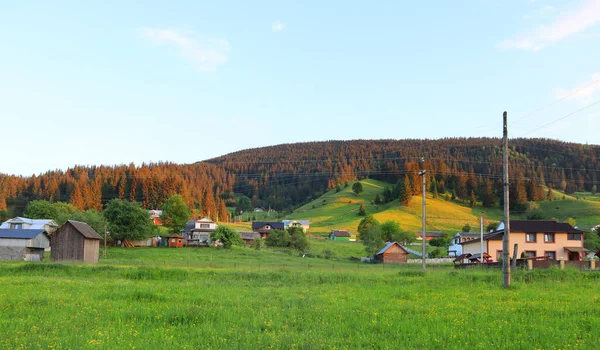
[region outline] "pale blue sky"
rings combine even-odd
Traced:
[[[26,175],[82,164],[115,164],[150,161],[195,162],[246,148],[292,142],[336,139],[431,138],[472,136],[502,136],[502,111],[508,110],[511,136],[541,136],[576,142],[599,144],[600,103],[543,129],[538,127],[600,100],[600,72],[600,0],[549,1],[545,0],[399,1],[33,1],[3,0],[0,4],[0,104],[3,156],[0,172]],[[539,112],[528,114],[565,96],[563,100]]]

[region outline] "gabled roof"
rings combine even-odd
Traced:
[[[431,232],[426,231],[426,237],[442,237],[443,235],[443,233],[439,231]],[[422,237],[422,231],[421,231],[416,232],[416,233],[418,237]]]
[[[240,237],[244,240],[252,240],[259,236],[260,239],[260,234],[256,232],[241,231],[240,233],[239,231]]]
[[[68,220],[67,223],[69,223],[81,234],[86,238],[89,239],[94,239],[101,240],[102,238],[99,234],[86,223],[72,220]]]
[[[252,229],[255,230],[259,229],[267,225],[269,225],[274,229],[284,230],[285,228],[284,223],[282,222],[252,222]]]
[[[352,235],[346,230],[332,230],[330,234],[332,234],[337,237],[349,237]]]
[[[28,229],[42,229],[46,225],[57,227],[58,225],[51,219],[32,219],[21,217],[16,217],[6,221],[0,225],[0,229],[9,229],[11,223],[22,223],[31,225]]]
[[[32,239],[41,234],[47,235],[46,231],[42,229],[0,229],[0,239]]]
[[[198,222],[207,223],[214,223],[214,221],[213,221],[209,218],[205,217],[199,220],[197,220]]]
[[[481,233],[471,232],[460,232],[456,233],[455,237],[480,237]]]
[[[407,252],[405,248],[397,242],[393,242],[389,243],[382,249],[377,253],[376,254],[376,255],[380,255],[385,253],[388,249],[394,245],[396,245],[403,249],[403,250]]]
[[[530,232],[543,233],[553,233],[557,232],[576,233],[585,233],[583,231],[576,229],[567,223],[563,223],[557,222],[553,220],[510,220],[510,232],[521,232],[526,233]]]

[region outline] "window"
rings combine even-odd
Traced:
[[[22,229],[22,223],[11,223],[10,226],[11,229]]]
[[[556,260],[556,252],[554,251],[545,251],[544,256],[550,259],[551,260]]]
[[[527,233],[526,236],[526,242],[529,243],[535,243],[537,240],[537,234],[535,233]]]
[[[497,250],[497,252],[496,261],[500,261],[502,260],[502,256],[503,252],[502,250]]]
[[[536,257],[536,251],[525,251],[525,253],[524,253],[526,258],[532,258]]]
[[[579,233],[568,233],[568,240],[572,240],[581,241],[582,239],[582,235]]]
[[[200,224],[200,228],[210,228],[210,225],[208,224]]]
[[[544,234],[544,242],[547,243],[554,243],[555,241],[555,234],[553,233],[548,233]]]

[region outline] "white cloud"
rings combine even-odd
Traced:
[[[217,65],[225,63],[228,59],[228,53],[230,49],[229,43],[225,39],[217,38],[213,38],[203,39],[198,35],[192,31],[186,31],[170,29],[142,28],[139,33],[145,38],[159,44],[169,44],[179,49],[182,56],[192,61],[195,67],[201,71],[212,71],[216,70]]]
[[[538,51],[570,36],[579,33],[600,22],[600,0],[584,0],[575,8],[566,12],[558,17],[553,23],[548,26],[541,26],[517,35],[515,38],[504,40],[497,45],[501,49],[519,49],[533,51]],[[551,12],[555,10],[552,6],[547,6],[542,9],[546,12]]]
[[[286,27],[286,24],[282,22],[278,21],[276,21],[272,23],[272,31],[275,32],[279,32],[283,31]]]
[[[570,89],[557,88],[553,90],[555,98],[559,99],[566,98],[566,100],[571,100],[583,102],[591,102],[592,97],[600,90],[600,73],[596,73],[592,75],[591,79],[583,83],[579,84],[574,88],[569,90]]]

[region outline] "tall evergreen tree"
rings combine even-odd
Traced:
[[[409,205],[412,199],[412,187],[411,187],[409,179],[407,175],[405,175],[398,187],[399,187],[399,197],[398,197],[400,202],[406,205]]]

